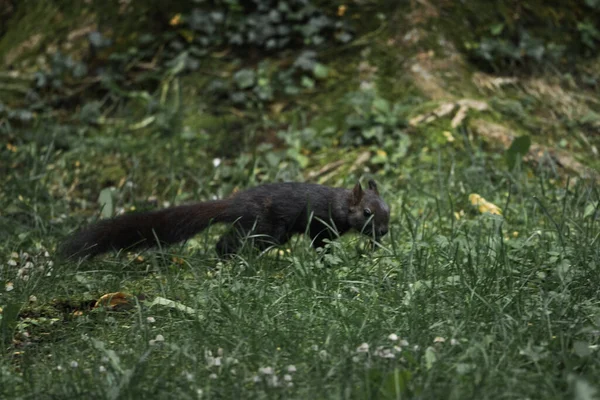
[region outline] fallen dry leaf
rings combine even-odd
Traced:
[[[127,305],[131,305],[130,298],[131,300],[131,296],[125,293],[121,292],[115,292],[113,293],[109,293],[102,296],[95,302],[94,308],[103,307],[114,309],[114,308]]]
[[[498,215],[502,215],[501,209],[493,203],[489,202],[478,194],[473,193],[469,195],[469,200],[472,205],[477,207],[479,212],[484,213],[488,213]]]

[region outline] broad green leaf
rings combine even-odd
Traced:
[[[427,369],[431,369],[433,365],[437,360],[437,356],[434,348],[429,346],[426,350],[425,354],[425,358],[426,364]]]
[[[592,217],[598,207],[600,203],[596,202],[592,202],[592,203],[587,204],[584,211],[584,218]]]
[[[103,218],[111,218],[114,214],[114,206],[115,188],[111,187],[107,187],[109,188],[105,188],[100,192],[98,200],[101,210],[101,214]]]
[[[589,346],[589,343],[582,341],[575,341],[573,345],[573,351],[580,357],[586,357],[590,355],[591,355],[591,350]]]
[[[527,154],[531,145],[531,139],[529,135],[524,135],[514,139],[509,149],[505,151],[505,156],[507,164],[510,170],[514,168],[518,159],[520,159]]]

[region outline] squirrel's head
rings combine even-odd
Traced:
[[[390,212],[389,206],[385,203],[379,194],[375,180],[368,180],[368,189],[365,190],[361,187],[360,182],[356,184],[351,193],[350,200],[348,221],[351,226],[358,231],[366,235],[373,237],[378,240],[385,235],[388,231]]]

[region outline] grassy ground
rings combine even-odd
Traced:
[[[208,80],[206,71],[171,80],[150,96],[183,99],[173,110],[161,102],[164,120],[145,129],[127,129],[144,119],[146,109],[131,100],[111,123],[85,126],[51,112],[6,134],[12,139],[0,151],[0,171],[6,171],[0,189],[0,398],[190,398],[437,398],[598,399],[600,316],[600,196],[591,180],[568,178],[584,175],[581,166],[597,166],[595,129],[599,104],[588,92],[562,84],[556,75],[507,82],[504,78],[473,73],[443,41],[435,40],[436,52],[427,52],[427,38],[407,50],[402,42],[405,32],[385,32],[385,36],[363,41],[362,48],[324,56],[328,77],[292,99],[277,100],[260,110],[211,110],[200,94]],[[56,258],[56,245],[70,232],[105,213],[149,209],[216,197],[265,181],[304,180],[349,187],[364,176],[374,176],[392,211],[390,232],[379,249],[371,251],[360,237],[350,234],[330,244],[330,254],[317,254],[301,236],[286,246],[260,255],[248,250],[234,260],[220,261],[213,248],[223,227],[212,227],[184,245],[136,254],[111,254],[83,263]],[[513,169],[506,165],[506,152],[484,134],[498,123],[544,147],[512,153]],[[484,102],[487,109],[469,108],[466,119],[452,126],[458,107],[445,116],[432,117],[429,111],[468,97]],[[501,215],[471,204],[475,193],[501,209]],[[556,149],[572,155],[581,164],[557,162]],[[104,294],[117,293],[112,303],[93,307]],[[405,125],[419,115],[431,116],[431,121]]]
[[[219,262],[212,248],[218,230],[214,228],[183,246],[135,256],[112,256],[84,263],[56,261],[53,252],[58,239],[81,219],[61,215],[68,200],[49,198],[55,166],[69,158],[66,153],[30,148],[16,151],[26,152],[32,173],[12,179],[1,195],[5,210],[20,201],[19,213],[3,219],[10,233],[3,235],[2,332],[5,353],[1,363],[2,397],[183,398],[214,397],[373,398],[563,398],[569,393],[588,393],[600,366],[597,357],[598,334],[599,238],[597,189],[585,184],[557,185],[541,171],[536,175],[518,170],[512,174],[502,173],[499,160],[474,148],[466,152],[450,145],[433,153],[407,156],[401,179],[381,178],[382,193],[393,209],[391,231],[383,247],[374,253],[364,250],[358,237],[350,236],[332,244],[332,254],[323,257],[312,251],[304,239],[261,256],[250,252],[233,261]],[[134,170],[135,180],[156,179],[169,182],[169,176],[183,174],[185,162],[164,165],[155,141],[147,148],[158,160],[152,170]],[[115,292],[131,294],[128,304],[115,310],[90,307],[101,295]],[[477,211],[468,202],[469,193],[479,193],[502,208],[503,217]],[[122,199],[144,195],[126,183],[119,193]],[[173,146],[174,159],[185,160],[183,149]],[[117,146],[117,154],[127,151],[127,142]],[[198,188],[211,180],[198,177]]]

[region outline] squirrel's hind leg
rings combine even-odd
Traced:
[[[261,251],[265,250],[271,246],[283,244],[290,240],[290,235],[283,224],[273,224],[266,222],[257,222],[254,226],[249,229],[244,229],[242,225],[237,225],[232,228],[220,238],[216,246],[216,250],[220,257],[224,257],[231,256],[239,252],[239,251],[247,241],[253,247]]]

